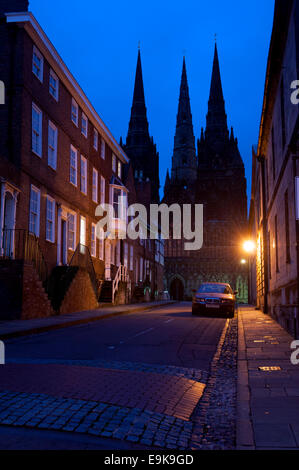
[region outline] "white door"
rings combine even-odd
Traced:
[[[85,217],[81,216],[80,219],[80,249],[81,253],[84,253],[86,244],[86,221]]]

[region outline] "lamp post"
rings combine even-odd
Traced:
[[[246,254],[247,254],[248,270],[248,300],[249,304],[251,300],[251,265],[250,260],[251,262],[251,257],[255,251],[256,247],[255,243],[251,240],[248,240],[243,243],[243,249]],[[242,264],[246,264],[246,260],[242,260],[241,262]]]

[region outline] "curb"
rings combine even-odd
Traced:
[[[33,328],[4,334],[0,336],[0,340],[10,339],[32,335],[60,329],[94,322],[109,318],[132,313],[136,313],[158,308],[174,304],[176,302],[174,301],[165,302],[165,303],[157,305],[146,306],[123,310],[116,312],[112,312],[105,315],[99,316],[88,317],[76,320],[70,321],[66,321],[65,323],[61,323]]]
[[[237,383],[237,419],[236,450],[254,450],[255,448],[254,434],[251,420],[250,397],[250,393],[248,377],[248,367],[246,349],[244,329],[242,317],[240,310],[239,309],[238,322],[238,357],[237,364],[238,368]]]

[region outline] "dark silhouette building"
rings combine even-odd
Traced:
[[[246,302],[248,294],[247,285],[248,272],[246,266],[241,264],[241,259],[245,257],[242,251],[242,242],[246,233],[247,209],[246,184],[244,165],[238,149],[238,143],[233,130],[229,133],[221,80],[217,46],[215,45],[213,68],[205,132],[202,128],[200,139],[197,142],[197,156],[196,153],[185,59],[183,65],[172,165],[171,175],[167,172],[164,190],[164,202],[168,204],[204,204],[204,247],[198,251],[184,251],[184,240],[168,240],[165,245],[165,283],[172,297],[179,299],[191,298],[193,289],[197,289],[201,282],[213,281],[230,283],[234,289],[239,290],[239,301]]]

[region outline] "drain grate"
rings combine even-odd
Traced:
[[[260,366],[258,369],[261,371],[265,372],[280,371],[282,370],[281,367],[277,366]]]

